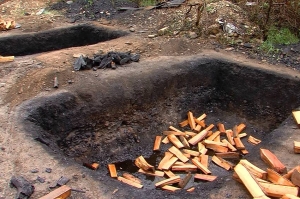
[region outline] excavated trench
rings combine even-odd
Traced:
[[[259,69],[253,66],[240,64],[223,59],[195,57],[167,58],[160,58],[132,64],[125,68],[120,68],[116,70],[106,71],[104,76],[100,78],[95,77],[91,71],[84,71],[89,77],[72,85],[64,90],[58,91],[51,94],[26,101],[19,108],[19,118],[27,132],[36,137],[40,137],[50,145],[45,147],[57,152],[80,164],[84,162],[100,162],[100,167],[94,175],[100,177],[107,187],[116,187],[121,185],[116,180],[109,177],[107,167],[108,163],[116,163],[119,174],[123,172],[130,172],[142,179],[145,187],[141,190],[125,186],[117,193],[115,197],[130,198],[138,197],[153,198],[198,198],[200,193],[202,198],[207,198],[210,194],[224,186],[233,174],[211,163],[209,167],[212,173],[219,177],[216,181],[207,183],[196,181],[192,185],[196,186],[195,192],[189,193],[182,191],[171,193],[164,191],[154,191],[154,182],[159,182],[159,178],[146,177],[142,174],[136,173],[137,169],[133,164],[134,159],[142,155],[152,164],[157,166],[164,152],[170,145],[162,146],[161,152],[152,152],[155,136],[159,135],[171,125],[179,128],[178,123],[186,119],[189,109],[197,116],[203,113],[207,114],[206,124],[216,124],[222,121],[227,129],[242,122],[247,125],[247,133],[268,143],[270,132],[278,127],[300,103],[300,94],[298,90],[300,83],[297,77],[267,69]],[[253,146],[244,141],[245,146],[249,152],[247,156],[255,162],[259,155],[258,151],[260,146]],[[232,185],[232,189],[245,189],[237,183]],[[242,198],[249,198],[246,191]]]

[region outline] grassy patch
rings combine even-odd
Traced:
[[[260,47],[261,47],[261,49],[268,53],[277,52],[278,50],[276,47],[276,45],[278,45],[282,44],[287,45],[297,43],[299,42],[299,38],[297,37],[293,34],[291,32],[288,28],[284,28],[278,29],[274,27],[271,27],[268,32],[267,39],[268,40],[264,41]]]

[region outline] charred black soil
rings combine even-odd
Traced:
[[[132,160],[142,155],[153,164],[158,164],[163,153],[170,145],[162,147],[162,153],[153,153],[152,149],[155,136],[159,135],[171,125],[175,126],[186,117],[187,111],[192,111],[195,115],[208,114],[206,124],[224,122],[226,129],[242,122],[247,125],[247,133],[268,142],[269,133],[278,127],[300,103],[300,95],[297,91],[300,85],[299,80],[293,76],[272,70],[262,69],[221,59],[201,58],[194,56],[185,58],[160,58],[156,60],[149,60],[139,64],[135,63],[126,68],[108,71],[99,78],[92,75],[92,71],[79,71],[90,77],[72,85],[67,89],[27,101],[20,106],[19,113],[19,118],[27,132],[34,137],[41,137],[50,143],[49,148],[68,158],[71,163],[74,159],[77,163],[88,162],[99,162],[101,166],[94,176],[97,180],[105,181],[108,187],[118,186],[118,182],[110,178],[107,169],[107,163],[116,163],[121,172],[134,172]],[[221,188],[232,174],[211,163],[210,170],[219,177],[216,181],[211,183],[197,182],[197,190],[193,193],[180,192],[172,194],[161,191],[153,191],[155,182],[160,179],[154,178],[150,179],[141,174],[135,174],[142,179],[145,187],[142,191],[128,188],[129,192],[125,188],[116,195],[125,198],[140,197],[151,198],[170,197],[168,198],[197,197],[200,192],[203,199],[215,190]],[[251,158],[258,155],[259,146],[253,146],[244,142]],[[248,198],[248,194],[242,197]]]

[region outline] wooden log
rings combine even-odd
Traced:
[[[158,169],[161,170],[162,170],[162,166],[167,162],[173,157],[173,154],[169,152],[165,152],[165,156],[163,158],[160,162],[158,166]]]
[[[294,141],[294,153],[300,153],[300,142]]]
[[[198,145],[198,150],[200,153],[201,154],[206,154],[208,150],[207,150],[203,144],[199,142]]]
[[[292,114],[295,121],[298,127],[300,127],[300,111],[292,111]]]
[[[212,159],[213,162],[219,166],[227,170],[230,170],[231,169],[231,165],[226,162],[222,161],[221,160],[221,159],[216,156],[213,156]]]
[[[167,136],[162,140],[162,143],[167,144],[170,142]]]
[[[108,168],[110,173],[110,175],[112,178],[116,178],[117,176],[117,171],[115,165],[116,164],[108,164]]]
[[[133,181],[120,176],[118,176],[117,179],[122,182],[131,186],[138,188],[143,188],[143,185],[135,182]]]
[[[282,196],[281,199],[300,199],[300,198],[291,194],[286,194]]]
[[[247,141],[252,144],[255,145],[259,144],[260,142],[261,144],[261,140],[258,139],[253,137],[253,136],[250,135]]]
[[[245,159],[241,159],[239,163],[243,165],[251,174],[258,178],[266,180],[267,178],[267,172],[254,165],[247,160]]]
[[[203,130],[199,133],[193,137],[188,141],[191,145],[195,145],[201,141],[205,138],[208,132],[209,131],[205,129]]]
[[[39,199],[58,199],[56,198],[64,199],[69,198],[67,197],[71,196],[71,188],[66,185],[64,185],[56,189],[44,196]]]
[[[242,142],[239,137],[235,137],[233,138],[235,143],[235,147],[239,150],[244,150],[245,148],[244,144]]]
[[[190,180],[192,176],[191,172],[187,172],[189,173],[182,179],[180,181],[178,184],[178,185],[180,188],[184,189],[187,184]]]
[[[200,155],[200,152],[187,149],[183,149],[182,151],[191,155],[191,156],[195,156],[196,157]]]
[[[160,146],[162,138],[162,136],[156,136],[153,148],[153,151],[159,151],[160,150]]]
[[[139,168],[145,171],[154,172],[155,170],[154,171],[154,166],[150,165],[144,158],[143,156],[139,156],[139,157],[135,159],[135,165]]]
[[[238,151],[237,150],[233,145],[229,143],[227,139],[223,139],[222,142],[227,144],[227,146],[230,150],[234,152],[234,151]]]
[[[297,166],[287,172],[285,175],[282,176],[286,178],[286,179],[290,179],[292,174],[295,169],[298,169],[296,170],[300,171],[300,166]]]
[[[164,170],[164,173],[170,178],[176,176],[172,171],[168,170]]]
[[[139,169],[138,172],[141,173],[148,175],[153,176],[163,177],[164,176],[164,172],[162,171],[155,171],[153,172],[145,171],[141,169]]]
[[[183,148],[184,146],[176,136],[172,134],[168,135],[168,138],[171,143],[174,143],[172,144],[178,148]]]
[[[262,199],[266,199],[268,198],[264,193],[260,187],[255,180],[248,171],[242,164],[237,164],[234,170],[238,176],[240,180],[241,180],[252,196],[253,198]]]
[[[208,157],[210,156],[203,154],[201,154],[200,157],[200,163],[207,168],[208,168]]]
[[[15,61],[14,60],[14,56],[0,56],[0,63],[9,62]]]
[[[169,135],[173,135],[177,136],[181,135],[185,136],[186,134],[184,132],[172,131],[163,131],[163,134],[167,136]]]
[[[240,154],[237,152],[225,152],[223,153],[216,153],[214,154],[218,157],[232,159],[239,159],[240,158]]]
[[[267,168],[267,179],[271,182],[275,184],[283,185],[288,186],[295,186],[292,182],[285,178],[275,171],[271,169]]]
[[[188,125],[189,124],[188,120],[185,120],[179,123],[180,128],[181,127],[184,127]]]
[[[178,158],[174,156],[165,163],[161,166],[162,170],[169,170],[172,166],[178,159]]]
[[[189,125],[192,130],[195,129],[196,126],[193,114],[190,110],[187,115],[188,115],[188,119]]]
[[[199,168],[203,173],[207,174],[211,174],[211,172],[207,169],[209,168],[207,168],[199,162],[198,158],[194,158],[190,160],[194,163],[193,164],[197,166],[197,168]]]
[[[155,184],[156,187],[162,187],[166,185],[174,184],[180,182],[180,176],[176,176],[169,178],[156,183]]]
[[[168,149],[171,153],[172,153],[179,159],[183,162],[187,162],[189,159],[182,154],[181,151],[174,146],[172,146],[172,147]]]
[[[134,176],[131,174],[127,173],[123,173],[122,176],[127,179],[137,183],[140,184],[142,184],[142,181],[138,178]]]
[[[267,196],[274,197],[279,197],[277,198],[284,196],[286,194],[291,194],[297,196],[299,189],[299,187],[286,186],[282,185],[273,184],[268,182],[259,182],[259,185]]]
[[[295,169],[292,174],[291,176],[291,180],[293,184],[299,187],[300,185],[300,172],[296,169]]]
[[[214,181],[217,177],[217,176],[202,174],[195,174],[194,177],[196,179],[208,181]]]
[[[208,140],[213,141],[216,137],[220,135],[221,132],[219,131],[217,131],[214,133],[205,140]]]
[[[225,127],[223,123],[218,123],[217,126],[219,131],[223,134],[227,133],[226,132]]]
[[[166,186],[162,186],[161,189],[173,192],[180,190],[182,188],[179,188],[174,186],[168,185],[164,185]]]
[[[277,172],[280,173],[286,173],[287,171],[286,167],[280,161],[272,152],[266,149],[262,149],[261,147],[260,151],[260,155],[263,161],[269,166]]]
[[[185,148],[190,148],[190,146],[188,142],[184,136],[179,136],[181,142]]]

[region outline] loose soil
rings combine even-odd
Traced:
[[[68,176],[71,180],[69,184],[73,188],[86,190],[85,194],[73,192],[72,198],[139,198],[138,194],[129,197],[125,192],[122,184],[115,183],[109,188],[105,185],[106,175],[95,175],[95,173],[72,162],[65,157],[60,156],[56,150],[49,152],[31,136],[23,132],[16,122],[16,110],[22,102],[35,97],[48,95],[56,91],[53,87],[53,80],[55,76],[59,76],[59,89],[64,90],[74,81],[83,81],[91,76],[98,78],[105,78],[110,76],[112,72],[107,70],[102,70],[74,73],[72,66],[74,62],[73,54],[82,53],[91,56],[96,53],[114,51],[130,51],[136,53],[141,53],[141,63],[154,59],[159,60],[160,56],[179,56],[192,55],[203,56],[212,55],[225,57],[242,64],[254,63],[262,69],[271,68],[276,71],[299,77],[299,46],[295,45],[279,58],[263,54],[256,50],[255,45],[250,49],[242,45],[233,45],[233,49],[228,52],[228,47],[221,44],[214,38],[199,38],[191,39],[187,30],[175,35],[173,33],[149,39],[148,35],[156,34],[158,29],[163,28],[169,16],[175,12],[185,13],[188,7],[173,8],[152,10],[118,12],[116,8],[120,6],[137,6],[133,3],[115,2],[114,6],[111,1],[95,1],[94,6],[89,6],[82,0],[69,5],[64,1],[57,2],[53,0],[49,1],[35,0],[30,1],[2,0],[0,4],[1,18],[13,18],[22,28],[1,32],[1,36],[35,32],[60,27],[64,27],[80,23],[88,23],[105,26],[129,32],[130,34],[121,38],[89,46],[75,47],[51,52],[19,57],[16,57],[15,62],[0,64],[0,142],[0,165],[2,169],[0,183],[0,197],[7,198],[13,198],[17,191],[9,186],[9,181],[12,175],[22,175],[34,183],[36,189],[32,198],[37,198],[49,192],[48,186],[62,176]],[[275,148],[279,140],[275,139],[264,146],[274,147],[275,152],[282,158],[286,157],[282,149],[288,149],[290,155],[294,156],[288,144],[292,142],[294,134],[299,131],[294,128],[292,119],[288,118],[274,135],[281,135],[280,147]],[[239,190],[233,195],[224,188],[218,190],[222,181],[218,181],[212,185],[216,193],[205,197],[216,198],[234,198],[238,196],[242,198],[249,198],[244,189]],[[289,169],[296,165],[295,157],[291,161],[285,160]],[[47,182],[41,183],[36,181],[37,176],[45,178]],[[41,8],[47,8],[43,15],[35,15]],[[234,182],[226,178],[227,188]],[[32,174],[31,170],[37,168],[40,172]],[[281,132],[288,132],[289,136],[283,137]],[[53,173],[47,173],[45,168],[51,168]],[[256,158],[257,154],[251,154],[250,160]],[[177,198],[168,193],[164,197]],[[121,74],[126,67],[117,69]],[[277,64],[275,68],[267,63]],[[130,28],[134,28],[134,32],[130,32]],[[203,189],[212,188],[207,185]],[[88,96],[81,96],[87,100]],[[190,31],[197,32],[196,28]],[[197,197],[195,194],[190,197]]]

